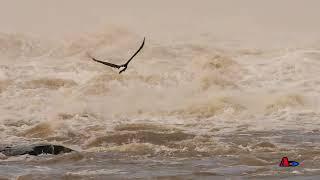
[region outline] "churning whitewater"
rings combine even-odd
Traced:
[[[87,34],[66,45],[22,35],[2,33],[0,38],[1,54],[1,142],[8,144],[19,144],[35,142],[52,142],[71,147],[82,153],[118,153],[152,158],[153,157],[214,157],[218,155],[231,155],[240,159],[236,164],[255,167],[254,172],[259,170],[256,166],[275,164],[275,159],[270,157],[276,153],[288,152],[296,155],[306,161],[312,161],[311,154],[320,152],[309,147],[318,146],[318,142],[312,137],[319,133],[316,128],[319,115],[319,80],[317,79],[320,50],[314,48],[262,50],[252,49],[225,49],[189,44],[170,46],[158,45],[150,40],[138,60],[134,61],[126,73],[120,75],[113,69],[98,65],[85,55],[87,51],[95,55],[121,61],[125,57],[137,49],[126,52],[127,46],[134,44],[140,37],[121,30],[114,30],[105,33]],[[288,145],[292,140],[302,146],[294,148]],[[289,131],[296,131],[301,134],[293,138]],[[244,173],[253,169],[244,168]],[[299,137],[304,140],[296,142]],[[10,161],[10,157],[2,158]],[[297,126],[303,122],[303,127]]]

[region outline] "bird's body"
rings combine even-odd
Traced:
[[[142,44],[132,57],[124,64],[120,65],[115,64],[111,63],[98,60],[90,56],[91,59],[95,61],[114,68],[120,69],[119,74],[120,74],[126,70],[130,61],[134,58],[143,47],[145,42],[145,37]]]
[[[126,67],[123,66],[119,68],[120,72],[119,73],[123,71],[125,71]]]

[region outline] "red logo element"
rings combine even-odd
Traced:
[[[283,157],[279,165],[281,167],[289,167],[290,165],[289,166],[289,161],[287,157]]]

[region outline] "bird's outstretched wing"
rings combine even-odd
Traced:
[[[143,40],[143,41],[140,47],[139,48],[132,56],[124,65],[123,63],[123,66],[128,65],[131,60],[136,56],[143,47],[145,42],[145,36]]]
[[[121,66],[111,63],[98,60],[92,57],[90,58],[97,62],[101,63],[108,66],[119,69]]]

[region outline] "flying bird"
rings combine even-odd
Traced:
[[[91,59],[95,61],[114,68],[120,69],[119,75],[120,74],[126,70],[130,61],[136,56],[143,47],[145,42],[145,38],[144,38],[142,43],[138,50],[137,50],[125,64],[119,65],[103,61],[98,60],[90,56]]]

